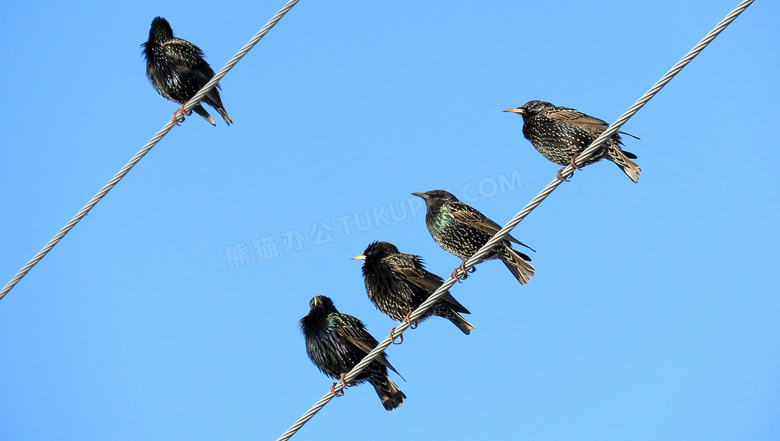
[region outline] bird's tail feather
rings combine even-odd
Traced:
[[[446,318],[452,322],[456,326],[465,334],[469,335],[471,330],[476,328],[466,320],[461,315],[456,312],[450,310],[451,314],[446,315]]]
[[[641,169],[638,164],[631,160],[628,155],[628,152],[623,152],[620,148],[612,146],[608,152],[608,158],[620,167],[623,171],[634,183],[638,182]],[[630,154],[632,157],[636,158],[636,155]]]
[[[535,272],[535,268],[529,263],[521,257],[519,253],[510,247],[506,247],[506,253],[502,253],[499,257],[505,265],[515,277],[521,285],[526,285]]]
[[[470,311],[461,304],[448,292],[440,297],[440,300],[447,304],[448,308],[456,312],[461,313],[470,314]]]
[[[434,305],[432,310],[433,314],[447,319],[460,329],[465,334],[470,334],[471,330],[475,329],[474,326],[464,319],[459,313],[471,314],[470,312],[448,293],[445,293]]]
[[[387,376],[381,379],[375,379],[371,381],[385,409],[389,411],[394,409],[403,404],[403,401],[406,396],[395,383],[392,382]]]
[[[228,126],[232,123],[232,121],[225,109],[222,107],[217,107],[216,109],[220,115],[221,115]]]
[[[635,139],[639,140],[642,139],[632,134],[626,132],[620,131],[617,132],[620,134],[621,134],[629,136]]]
[[[216,126],[215,120],[213,118],[200,104],[197,104],[192,110],[213,125]]]

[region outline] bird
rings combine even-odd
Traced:
[[[409,322],[409,315],[443,284],[442,278],[426,270],[420,256],[410,254],[400,253],[397,247],[390,242],[376,241],[369,244],[363,254],[351,258],[364,261],[362,271],[367,295],[377,309],[394,320]],[[447,291],[417,321],[421,321],[433,315],[448,319],[466,335],[475,328],[459,314],[471,314]]]
[[[564,166],[570,165],[576,169],[575,159],[600,135],[608,128],[609,123],[568,107],[558,107],[546,101],[531,100],[522,106],[503,111],[519,114],[523,117],[523,134],[544,157],[553,162]],[[588,165],[604,158],[614,162],[634,183],[638,182],[641,169],[632,159],[638,158],[632,153],[621,149],[620,133],[639,139],[625,132],[617,132],[602,145],[582,166]],[[557,179],[564,180],[561,175],[563,168],[558,171]]]
[[[425,218],[426,225],[435,242],[446,251],[463,260],[460,266],[454,270],[451,276],[459,280],[466,277],[465,262],[490,240],[501,228],[497,223],[491,220],[474,208],[461,202],[452,194],[443,190],[432,190],[425,192],[411,194],[425,199],[427,211]],[[509,242],[513,242],[535,251],[510,235],[506,235],[504,239],[495,246],[482,260],[500,259],[520,283],[524,285],[528,283],[535,272],[535,268],[529,263],[531,259],[526,255],[513,249]]]
[[[323,374],[338,380],[344,385],[344,375],[348,372],[372,350],[378,345],[377,340],[365,330],[365,325],[359,319],[347,314],[343,314],[338,311],[329,297],[321,295],[312,297],[309,303],[309,313],[300,320],[300,327],[305,339],[307,355]],[[395,368],[388,362],[386,354],[383,352],[368,365],[350,384],[359,384],[367,381],[373,385],[385,409],[392,410],[403,404],[406,395],[388,377],[387,368],[398,374]]]
[[[142,44],[144,56],[146,60],[146,73],[149,80],[158,93],[167,99],[183,106],[173,114],[173,121],[178,125],[181,115],[181,110],[184,106],[214,75],[214,71],[204,59],[204,54],[202,50],[188,41],[174,37],[171,26],[165,18],[157,17],[152,20],[148,41]],[[229,126],[232,122],[222,103],[218,85],[203,97],[202,101],[217,110]],[[215,121],[199,102],[192,110],[215,126]]]

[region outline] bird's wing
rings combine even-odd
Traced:
[[[425,270],[422,260],[419,256],[407,254],[399,254],[394,256],[389,256],[391,271],[403,279],[410,284],[420,288],[424,293],[417,292],[418,295],[425,295],[420,300],[421,302],[425,300],[443,284],[443,279],[437,275]],[[447,292],[439,299],[450,304],[454,311],[462,313],[471,313]]]
[[[430,293],[436,290],[442,284],[443,280],[438,276],[425,270],[418,256],[406,254],[399,254],[401,255],[388,257],[390,265],[391,271],[404,280]],[[415,265],[415,260],[418,263]]]
[[[450,215],[456,220],[481,230],[493,236],[501,229],[500,225],[483,215],[482,213],[470,206],[459,202],[453,203],[455,209],[450,211]],[[510,241],[530,249],[533,250],[532,248],[524,244],[509,234],[505,237]]]
[[[571,124],[594,128],[600,128],[602,131],[608,127],[608,123],[600,119],[588,115],[571,108],[559,108],[544,115],[549,118],[566,122]]]
[[[546,116],[554,120],[562,121],[583,131],[594,140],[604,132],[608,128],[609,124],[601,119],[593,117],[575,110],[567,108],[563,108],[549,113]],[[609,143],[613,145],[618,145],[622,144],[620,133],[626,134],[633,137],[633,135],[618,131],[617,133],[613,134]]]
[[[449,213],[454,219],[460,222],[479,229],[492,235],[494,235],[501,227],[495,222],[483,215],[482,213],[470,206],[459,202],[451,202],[452,208]]]
[[[336,329],[337,334],[342,337],[357,348],[367,354],[375,348],[378,344],[377,340],[370,334],[366,330],[362,322],[354,318],[347,321],[342,315],[337,322]],[[393,367],[387,360],[384,353],[375,359],[376,361],[397,373]]]
[[[197,60],[201,59],[205,55],[201,49],[185,40],[173,39],[162,44],[161,46],[165,51],[166,57],[174,61],[176,64],[188,66],[192,67],[198,64]]]
[[[335,327],[338,336],[339,335],[362,351],[366,353],[370,352],[377,344],[377,342],[365,329],[364,324],[356,319],[352,320],[340,314]]]
[[[603,131],[610,125],[607,122],[597,118],[588,115],[570,108],[560,108],[547,114],[549,118],[568,122],[573,124]],[[619,131],[616,133],[626,135],[638,140],[641,138],[623,131]]]
[[[184,73],[195,76],[199,80],[199,84],[205,85],[214,75],[213,70],[203,58],[203,53],[201,49],[185,40],[174,39],[163,44],[162,46],[165,50],[166,56],[176,67],[177,72]]]

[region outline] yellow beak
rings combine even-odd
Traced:
[[[359,255],[351,258],[351,260],[366,260],[366,256],[364,255]]]
[[[521,114],[521,115],[525,113],[524,109],[520,108],[511,108],[513,109],[509,109],[503,110],[503,112],[507,112]]]

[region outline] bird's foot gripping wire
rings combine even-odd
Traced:
[[[581,170],[581,167],[578,167],[576,163],[576,159],[579,157],[580,153],[575,153],[571,158],[570,164],[572,168],[577,170]]]
[[[451,273],[451,277],[456,279],[459,283],[467,278],[469,273],[473,273],[476,271],[476,267],[474,266],[467,270],[466,271],[465,264],[465,260]]]
[[[330,391],[335,397],[339,397],[344,395],[344,389],[348,386],[345,382],[345,377],[346,373],[342,373],[340,377],[338,382],[332,383],[330,390]],[[337,383],[343,384],[343,388],[338,392],[334,392],[336,391],[334,389]]]
[[[563,177],[562,175],[562,171],[566,168],[565,167],[561,167],[563,168],[559,169],[556,176],[558,180],[566,182],[569,182],[574,173],[573,171],[568,174],[567,177]]]
[[[394,335],[396,328],[397,327],[392,327],[394,328],[391,328],[389,336],[390,336],[392,343],[393,344],[399,345],[403,343],[404,339],[402,334],[398,334],[399,341],[396,343]]]
[[[574,170],[581,170],[581,167],[577,166],[576,162],[575,162],[578,157],[581,153],[575,153],[571,158],[570,165],[573,169],[571,173],[568,176],[564,177],[562,176],[562,172],[565,168],[566,167],[561,168],[557,173],[557,179],[563,181],[568,182],[573,175],[574,174]]]
[[[175,125],[179,126],[181,122],[183,122],[185,118],[185,116],[190,116],[192,113],[192,111],[184,112],[183,110],[184,106],[188,103],[185,102],[182,106],[173,113],[172,117],[172,121],[173,121]]]
[[[411,321],[410,317],[413,311],[409,311],[405,317],[403,321],[407,323],[411,329],[416,329],[418,325],[418,321]]]

